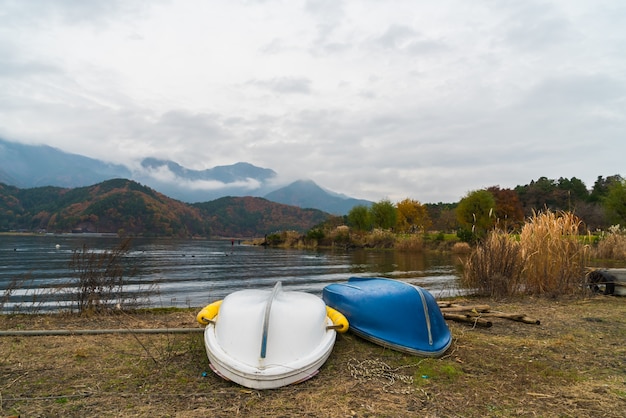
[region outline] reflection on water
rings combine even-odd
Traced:
[[[127,291],[145,290],[152,286],[158,290],[149,301],[150,306],[189,306],[198,307],[221,298],[234,291],[249,288],[270,288],[280,280],[286,290],[298,290],[320,295],[323,288],[329,283],[346,281],[350,276],[374,276],[394,278],[424,287],[436,295],[455,293],[458,273],[454,258],[448,255],[366,250],[302,250],[280,249],[241,245],[237,242],[225,241],[157,239],[135,239],[126,259],[127,264],[136,268],[138,273],[128,277]],[[0,299],[5,311],[30,304],[35,300],[43,307],[50,303],[42,299],[54,292],[54,306],[72,303],[70,295],[53,291],[57,285],[75,280],[69,265],[73,252],[85,245],[92,251],[111,250],[120,244],[117,238],[76,235],[47,235],[43,236],[0,236]],[[10,292],[6,291],[16,280],[19,285]]]

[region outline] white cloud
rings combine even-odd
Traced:
[[[309,178],[333,191],[368,200],[414,198],[424,202],[456,201],[468,191],[497,184],[508,188],[541,177],[579,177],[591,187],[597,176],[621,173],[625,146],[622,137],[626,127],[626,29],[621,21],[626,9],[622,1],[481,1],[443,0],[439,2],[389,1],[200,1],[41,1],[0,1],[0,137],[30,143],[45,143],[67,151],[133,166],[143,157],[167,158],[197,170],[243,161],[275,170],[281,179]],[[218,184],[202,184],[203,188],[222,187]]]
[[[147,175],[152,179],[165,184],[177,186],[178,188],[199,191],[217,191],[228,188],[237,188],[246,189],[252,191],[258,189],[261,185],[259,181],[251,178],[230,182],[223,182],[216,180],[200,180],[202,179],[193,180],[186,178],[182,178],[173,173],[166,165],[162,165],[155,168],[143,168],[138,170],[143,175]]]

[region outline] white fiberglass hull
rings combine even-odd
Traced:
[[[336,331],[327,327],[334,325],[326,313],[326,306],[320,298],[303,292],[283,292],[278,284],[274,291],[260,290],[244,290],[230,294],[224,300],[214,321],[205,327],[204,340],[207,354],[213,370],[219,375],[240,385],[255,389],[272,389],[303,381],[315,375],[328,358],[333,348],[336,337]]]

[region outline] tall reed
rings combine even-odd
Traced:
[[[552,296],[581,293],[585,291],[585,270],[589,260],[589,247],[584,244],[579,234],[581,222],[572,212],[552,212],[547,210],[540,213],[534,213],[523,226],[518,242],[514,236],[497,229],[490,232],[486,238],[473,249],[465,264],[464,274],[461,279],[461,285],[483,295],[495,297],[512,295],[520,293]]]
[[[534,213],[523,227],[520,236],[520,242],[523,252],[524,266],[523,275],[526,292],[535,295],[548,295],[572,294],[584,291],[585,269],[589,260],[589,247],[582,242],[579,233],[581,223],[580,219],[570,212],[554,212],[547,210],[540,213]]]
[[[513,237],[498,228],[489,232],[487,236],[470,254],[465,264],[464,274],[461,278],[461,285],[474,291],[479,294],[494,297],[508,296],[519,292],[522,281],[523,259],[520,245]]]

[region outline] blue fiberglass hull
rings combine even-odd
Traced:
[[[368,340],[393,349],[418,355],[433,357],[441,356],[451,345],[452,339],[449,329],[434,297],[426,290],[400,281],[381,278],[365,278],[351,277],[347,283],[328,284],[323,290],[323,299],[327,305],[344,314],[350,323],[350,330]]]

